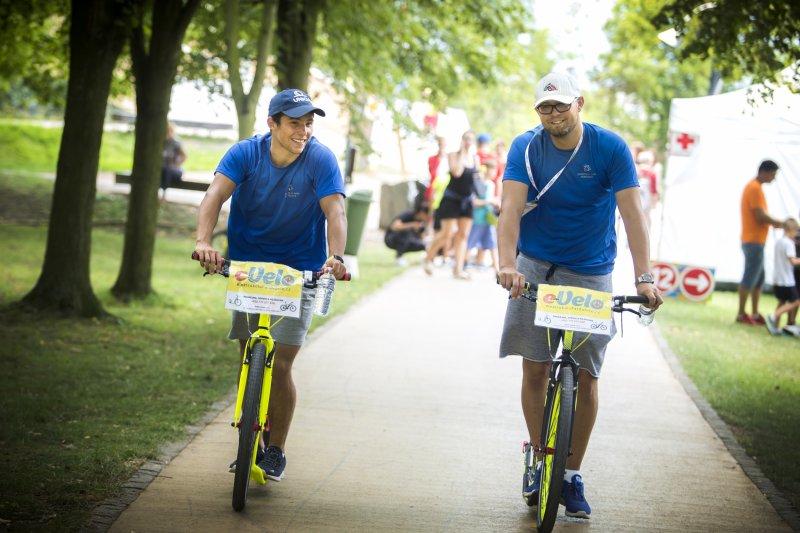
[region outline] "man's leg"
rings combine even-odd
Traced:
[[[571,455],[567,460],[567,470],[579,470],[586,451],[596,418],[599,403],[598,394],[598,379],[585,370],[580,368],[578,375],[578,381],[579,387],[573,426]]]
[[[292,420],[297,398],[296,388],[292,376],[292,365],[301,347],[276,343],[276,349],[274,359],[270,398],[268,411],[270,426],[269,446],[277,446],[283,450]]]
[[[283,450],[291,423],[296,402],[296,389],[291,372],[294,360],[301,346],[295,346],[275,343],[275,354],[273,360],[273,367],[270,397],[268,412],[270,427],[269,443],[264,442],[262,433],[262,447],[269,445],[274,445],[279,447]],[[240,350],[243,351],[248,340],[240,338]]]
[[[738,309],[737,316],[742,316],[746,314],[745,308],[748,297],[750,293],[750,289],[740,284],[738,288],[739,301],[739,305]]]
[[[756,317],[759,313],[759,303],[761,292],[761,287],[755,287],[751,293],[751,297],[752,315]]]
[[[551,363],[547,362],[542,363],[532,361],[522,358],[522,367],[523,371],[521,393],[522,408],[528,431],[531,445],[537,446],[540,444],[545,400]]]

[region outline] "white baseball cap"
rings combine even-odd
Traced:
[[[581,92],[578,86],[577,80],[572,76],[566,73],[559,73],[551,72],[543,77],[537,84],[536,89],[536,100],[533,108],[538,107],[541,103],[546,101],[551,100],[567,104],[571,103],[577,98],[581,96]]]

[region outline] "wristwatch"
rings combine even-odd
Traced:
[[[344,262],[343,257],[334,254],[332,257],[337,260],[341,263],[343,264]]]
[[[636,279],[635,283],[637,286],[642,283],[645,283],[654,284],[654,278],[651,272],[645,272],[637,278]]]

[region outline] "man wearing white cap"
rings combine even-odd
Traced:
[[[500,264],[499,281],[510,293],[501,342],[500,357],[517,354],[523,358],[522,407],[531,443],[540,443],[544,403],[551,360],[559,343],[559,332],[534,325],[535,303],[519,298],[525,281],[573,286],[611,292],[611,275],[616,255],[615,211],[618,206],[624,223],[633,260],[637,293],[648,297],[650,307],[657,308],[662,301],[649,270],[649,242],[639,192],[636,170],[628,147],[617,134],[593,124],[582,122],[579,114],[585,102],[575,79],[568,74],[550,73],[538,82],[534,107],[542,124],[518,136],[511,146],[503,179],[502,206],[498,229]],[[586,500],[580,469],[597,413],[598,401],[597,383],[607,344],[615,332],[613,326],[611,336],[575,333],[573,356],[580,366],[578,381],[580,389],[573,428],[572,447],[562,488],[562,498],[568,516],[589,518],[591,508]],[[536,501],[539,488],[539,468],[526,470],[523,482],[523,498]]]

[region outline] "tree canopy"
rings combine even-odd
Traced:
[[[66,94],[68,59],[68,20],[69,6],[67,0],[32,0],[28,2],[20,2],[12,0],[0,0],[0,107],[26,108],[35,103],[49,104],[59,108],[63,107]]]
[[[756,82],[771,81],[783,82],[780,72],[789,67],[792,87],[795,91],[800,90],[800,2],[784,1],[718,0],[701,4],[695,0],[668,0],[651,18],[655,26],[662,29],[671,27],[676,30],[679,40],[678,54],[681,59],[696,58],[713,58],[715,66],[727,77],[737,72],[750,77]]]
[[[373,2],[369,0],[349,0],[331,3],[322,15],[323,21],[318,40],[320,49],[314,60],[315,64],[332,77],[334,85],[355,114],[363,105],[364,96],[371,94],[390,102],[427,99],[440,108],[452,96],[471,86],[491,85],[515,66],[514,59],[519,50],[514,39],[525,30],[524,21],[530,17],[523,2],[517,0],[500,0],[488,3],[465,2],[458,0],[442,0],[435,2]],[[402,121],[408,118],[397,110],[395,118]]]
[[[675,49],[659,40],[659,29],[650,21],[663,5],[665,0],[619,0],[605,28],[611,49],[601,56],[601,66],[591,75],[601,89],[587,98],[586,115],[589,120],[594,120],[617,131],[630,140],[638,140],[661,150],[666,140],[671,99],[677,97],[694,97],[706,94],[712,68],[710,60],[692,57],[684,59],[677,58]]]

